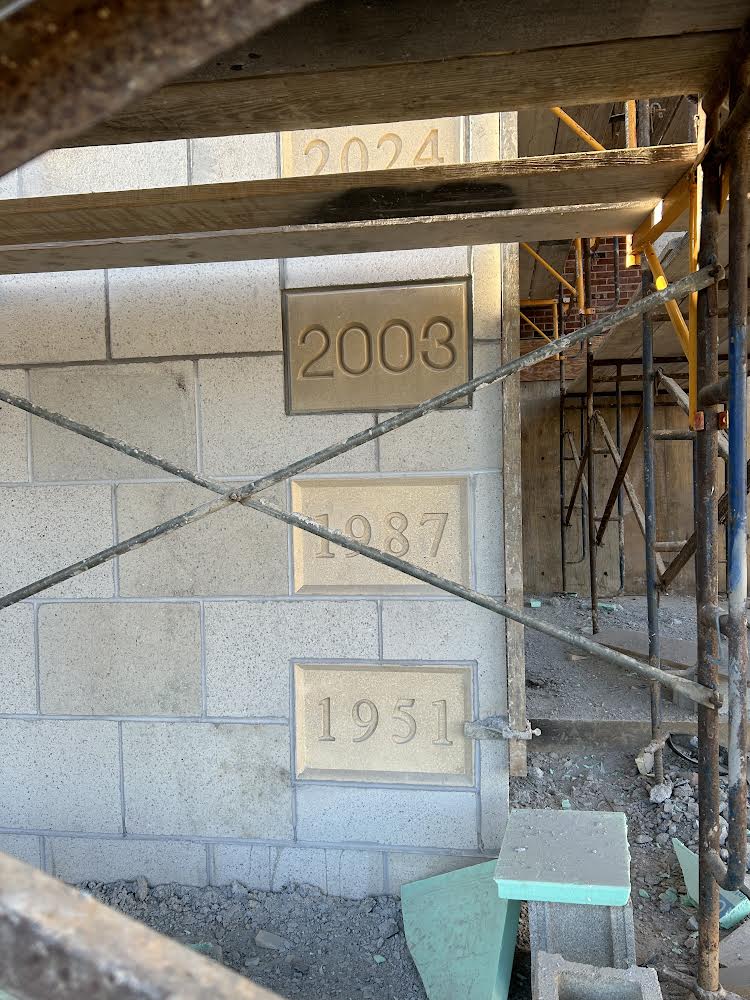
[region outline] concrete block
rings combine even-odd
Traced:
[[[185,140],[166,141],[57,149],[46,152],[20,169],[23,197],[45,196],[182,185],[187,184],[187,150]]]
[[[477,798],[473,792],[449,792],[432,790],[347,787],[332,787],[310,783],[296,788],[297,820],[297,835],[299,839],[316,843],[333,842],[352,844],[477,849]]]
[[[4,327],[0,350],[0,364],[65,362],[102,359],[106,357],[104,273],[95,271],[80,271],[0,276],[0,300],[3,304]]]
[[[494,113],[470,116],[468,120],[469,138],[469,158],[471,162],[493,161],[501,158],[500,143],[500,128],[499,115]]]
[[[500,430],[502,411],[501,385],[495,384],[475,393],[472,408],[436,412],[382,437],[380,441],[380,466],[382,471],[453,471],[479,469],[486,470],[499,468],[501,463]],[[481,374],[498,366],[500,362],[499,344],[474,344],[474,374]]]
[[[387,868],[388,874],[386,892],[400,897],[402,885],[429,878],[462,868],[473,866],[486,859],[479,856],[471,857],[456,855],[425,854],[405,852],[389,852],[387,856]]]
[[[740,997],[750,997],[750,964],[746,963],[744,964],[725,969],[720,969],[719,973],[721,986],[731,994],[735,994]]]
[[[383,857],[382,853],[362,851],[326,849],[326,873],[328,894],[348,898],[359,899],[367,896],[380,895],[385,893]]]
[[[0,198],[15,198],[19,196],[18,187],[18,170],[13,170],[8,173],[0,177]]]
[[[289,288],[322,287],[345,285],[391,283],[448,277],[465,276],[469,274],[469,256],[467,247],[447,247],[415,250],[297,258],[286,259],[284,287]]]
[[[473,317],[473,333],[475,342],[485,340],[499,340],[501,333],[502,299],[502,283],[501,279],[502,261],[502,249],[500,245],[484,245],[471,248],[472,293]]]
[[[294,658],[378,658],[378,633],[377,608],[374,602],[270,601],[260,603],[234,602],[208,603],[205,608],[207,711],[210,716],[268,716],[289,717],[290,661]]]
[[[32,606],[25,604],[19,604],[5,609],[0,616],[0,713],[36,713],[35,651],[34,646],[34,612]]]
[[[7,593],[72,563],[112,544],[111,492],[108,486],[0,487],[0,519],[4,532],[4,557],[0,564],[0,592]],[[44,596],[109,597],[113,592],[112,564],[104,564],[44,592]]]
[[[275,133],[227,136],[194,139],[189,141],[191,153],[191,183],[196,184],[216,183],[274,178],[278,175],[277,137]]]
[[[276,260],[115,269],[109,271],[109,295],[112,350],[114,357],[144,357],[282,350],[279,268]]]
[[[500,898],[613,906],[624,906],[630,898],[630,861],[625,813],[570,810],[514,809],[510,814],[497,864],[495,877]]]
[[[626,969],[636,964],[636,953],[632,904],[621,907],[591,906],[533,901],[528,904],[530,947],[532,958],[532,977],[536,974],[535,956],[540,952],[559,955],[568,962],[579,962],[604,968]]]
[[[373,425],[373,418],[367,414],[332,414],[305,416],[287,416],[285,412],[282,357],[257,357],[201,361],[199,366],[203,417],[204,458],[206,470],[213,474],[252,475],[271,471]],[[371,442],[319,467],[317,471],[375,471],[375,445]]]
[[[375,852],[299,847],[272,847],[265,845],[233,845],[216,844],[214,848],[214,883],[220,885],[238,881],[249,888],[267,891],[278,891],[283,887],[294,883],[315,886],[328,895],[358,899],[370,895],[378,895],[384,892],[382,854]]]
[[[287,726],[191,723],[123,723],[123,738],[126,814],[126,829],[130,833],[226,836],[244,838],[289,839],[293,836],[289,736]]]
[[[494,856],[499,853],[508,818],[509,806],[509,773],[508,742],[503,740],[483,740],[479,742],[480,764],[480,845],[484,851]]]
[[[31,392],[34,402],[84,423],[184,467],[196,468],[195,393],[194,365],[186,360],[160,364],[143,364],[73,367],[31,370]],[[126,456],[40,419],[32,419],[32,448],[34,477],[43,480],[166,478],[168,474],[155,467]]]
[[[117,723],[106,721],[72,721],[42,720],[28,721],[0,719],[0,827],[82,832],[94,829],[103,832],[120,832],[122,819],[120,801],[118,740]]]
[[[130,839],[111,839],[57,838],[53,837],[46,840],[47,859],[50,872],[68,883],[130,881],[142,876],[152,885],[175,883],[184,885],[203,886],[207,884],[206,846],[202,844],[180,841],[142,841]]]
[[[0,852],[9,855],[35,867],[41,868],[40,838],[35,835],[0,834]]]
[[[747,963],[750,956],[750,920],[746,920],[721,940],[719,955],[721,965],[731,967]]]
[[[27,423],[30,418],[22,411],[0,402],[0,481],[9,482],[24,482],[29,480],[28,463]],[[0,373],[0,384],[3,389],[21,396],[27,396],[26,376],[24,371],[5,370]]]
[[[259,595],[288,595],[288,542],[286,526],[273,518],[250,509],[233,506],[196,522],[174,533],[127,554],[119,560],[121,594],[128,596]],[[134,484],[118,486],[116,491],[119,538],[124,539],[207,501],[214,495],[188,484]],[[263,495],[270,501],[281,504],[281,495],[277,490]]]
[[[492,473],[474,476],[474,517],[476,556],[475,560],[477,588],[481,592],[503,597],[505,591],[504,568],[504,519],[503,494],[500,476]]]
[[[420,601],[382,601],[383,658],[397,660],[402,657],[440,662],[477,661],[479,716],[503,713],[506,707],[505,622],[500,616],[460,600]]]
[[[41,703],[42,711],[48,714],[123,715],[199,715],[201,711],[200,642],[199,608],[197,604],[73,604],[66,603],[40,606],[38,623]]]
[[[650,968],[611,969],[566,961],[558,955],[552,955],[542,952],[537,955],[537,969],[536,973],[537,989],[533,1000],[663,1000],[656,971]]]

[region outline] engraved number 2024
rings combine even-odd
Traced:
[[[434,371],[444,371],[455,365],[457,354],[454,344],[455,330],[452,322],[445,316],[436,316],[426,321],[417,337],[409,322],[402,320],[391,320],[374,335],[364,323],[352,322],[341,328],[334,336],[322,325],[313,325],[306,328],[299,334],[299,347],[311,347],[316,353],[300,365],[298,375],[299,379],[322,378],[333,378],[335,374],[328,356],[332,346],[335,365],[339,371],[351,376],[361,376],[372,370],[375,362],[387,372],[398,375],[409,370],[418,358],[425,367]]]
[[[341,172],[367,171],[370,165],[370,153],[364,140],[355,134],[345,142],[341,150],[338,166]],[[413,165],[422,166],[443,163],[445,159],[439,152],[439,134],[437,128],[431,128],[426,135],[413,158]],[[314,166],[312,174],[321,174],[331,159],[331,145],[323,138],[314,138],[305,145],[304,154]],[[396,132],[386,132],[377,141],[377,150],[383,150],[390,158],[384,169],[395,167],[403,150],[403,140]]]
[[[417,722],[411,710],[416,706],[416,698],[400,698],[393,707],[391,716],[396,732],[391,733],[391,740],[395,743],[401,745],[409,743],[414,739],[418,732]],[[375,733],[380,723],[380,711],[374,701],[365,698],[355,702],[351,710],[352,721],[362,732],[351,737],[352,743],[364,743]],[[435,738],[430,741],[437,746],[452,746],[454,742],[447,738],[447,702],[444,698],[432,702],[432,706],[435,710]],[[325,697],[318,703],[321,710],[321,735],[317,738],[321,742],[336,742],[337,737],[333,736],[331,730],[331,697]]]

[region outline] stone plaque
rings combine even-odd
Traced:
[[[472,667],[459,665],[429,665],[294,663],[295,775],[300,780],[381,781],[408,784],[434,784],[469,786],[474,785],[473,742],[464,736],[464,724],[472,719]]]
[[[292,176],[412,167],[463,162],[463,120],[459,118],[443,118],[413,122],[391,123],[287,132],[282,133],[282,176]]]
[[[410,284],[284,291],[283,314],[287,409],[292,415],[328,412],[387,411],[412,406],[471,378],[470,345],[470,312],[468,278]]]
[[[292,509],[369,545],[400,557],[467,586],[471,586],[468,481],[464,476],[442,477],[347,477],[302,479],[292,482]],[[293,529],[294,592],[318,594],[404,594],[434,592],[434,588],[299,529]]]

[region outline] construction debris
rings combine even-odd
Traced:
[[[536,981],[537,987],[533,1000],[663,1000],[655,970],[633,967],[626,969],[612,969],[565,961],[561,956],[542,952],[537,955]]]

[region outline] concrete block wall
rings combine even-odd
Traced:
[[[71,882],[146,877],[153,883],[219,884],[235,880],[269,890],[297,880],[346,897],[398,891],[402,882],[472,863],[497,849],[509,800],[507,748],[502,742],[477,745],[473,788],[296,781],[292,762],[290,662],[300,658],[348,662],[458,662],[474,666],[476,709],[481,715],[505,711],[508,686],[504,620],[444,595],[317,597],[292,593],[290,533],[283,524],[246,509],[231,508],[0,613],[0,848]],[[470,276],[473,281],[474,371],[495,366],[501,354],[501,247],[482,247],[308,259],[0,277],[4,332],[0,342],[0,385],[172,460],[228,481],[245,481],[373,424],[376,414],[287,416],[284,408],[281,291],[285,288]],[[206,492],[3,405],[0,409],[0,509],[4,555],[0,563],[0,592],[6,592],[208,499]],[[506,559],[502,514],[501,388],[478,393],[471,409],[439,413],[330,463],[313,474],[409,475],[418,491],[421,475],[447,470],[466,477],[469,487],[473,584],[503,597]],[[280,137],[269,135],[53,151],[0,181],[0,197],[12,197],[274,177],[281,173]],[[463,157],[479,160],[498,157],[501,130],[515,130],[514,115],[484,117],[463,123]],[[290,507],[289,484],[268,492],[270,499]]]

